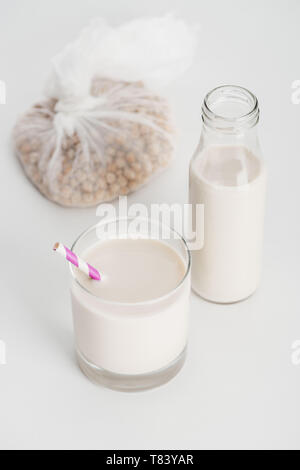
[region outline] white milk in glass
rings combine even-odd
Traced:
[[[260,282],[266,185],[266,173],[265,166],[261,158],[255,128],[259,114],[256,98],[248,91],[238,87],[221,87],[208,94],[203,107],[203,130],[201,140],[190,166],[190,201],[193,205],[204,204],[204,238],[202,248],[192,251],[192,286],[194,291],[207,300],[222,303],[231,303],[247,298],[257,289]],[[203,227],[199,226],[195,228],[200,231]],[[203,224],[202,220],[195,223]]]
[[[158,384],[150,382],[144,386],[138,379],[153,375],[157,372],[171,369],[184,356],[187,343],[190,288],[189,269],[189,257],[182,241],[176,240],[183,245],[179,251],[176,246],[162,240],[146,239],[134,239],[128,238],[96,241],[80,250],[80,256],[101,272],[101,282],[93,281],[80,271],[72,269],[75,276],[72,283],[72,306],[77,350],[81,367],[91,377],[94,370],[96,381],[103,383],[103,376],[113,378],[111,382],[103,384],[117,388],[148,388]],[[113,383],[117,376],[122,377],[117,383]],[[131,378],[131,382],[126,383],[126,376]],[[132,383],[132,377],[138,380]],[[168,375],[162,381],[168,380]]]

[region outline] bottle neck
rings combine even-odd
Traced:
[[[259,120],[259,111],[258,100],[251,92],[244,88],[236,86],[226,85],[216,88],[208,93],[204,100],[202,108],[202,117],[204,130],[225,135],[238,135],[250,132],[255,133],[254,129]]]

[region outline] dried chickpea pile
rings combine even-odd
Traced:
[[[127,195],[146,183],[153,174],[168,165],[172,157],[173,151],[171,140],[172,133],[167,104],[162,98],[148,92],[140,82],[119,82],[98,78],[92,82],[91,97],[104,97],[104,111],[111,111],[108,117],[104,114],[99,117],[97,113],[91,115],[93,120],[83,118],[83,124],[72,134],[58,132],[57,100],[51,99],[33,106],[18,122],[14,131],[14,137],[17,154],[28,177],[41,192],[49,199],[64,206],[85,207],[112,200],[121,195]],[[121,111],[120,117],[117,111]]]

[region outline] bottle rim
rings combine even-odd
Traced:
[[[222,85],[211,90],[205,97],[202,108],[202,119],[205,125],[217,129],[226,131],[233,131],[239,128],[250,128],[255,126],[259,120],[259,110],[258,99],[254,94],[244,87],[233,85]],[[236,115],[227,115],[215,109],[220,105],[224,105],[224,103],[233,103],[238,104],[245,108],[245,112],[236,113]]]

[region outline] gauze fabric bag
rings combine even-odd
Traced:
[[[120,195],[127,195],[148,181],[150,177],[169,164],[172,158],[174,148],[172,124],[168,103],[157,91],[185,72],[192,62],[196,44],[196,33],[181,20],[167,16],[162,18],[137,19],[114,29],[101,19],[94,20],[80,35],[77,41],[69,45],[52,60],[52,71],[46,86],[46,99],[35,105],[17,121],[14,131],[14,140],[17,154],[28,177],[47,198],[65,206],[85,207],[112,200]]]

